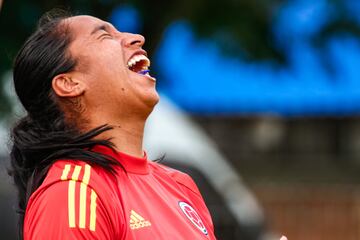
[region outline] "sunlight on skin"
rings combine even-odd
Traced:
[[[287,237],[283,236],[279,239],[282,240],[288,240]]]

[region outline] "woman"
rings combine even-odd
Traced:
[[[155,88],[156,80],[149,74],[150,61],[142,47],[145,40],[141,35],[119,32],[111,24],[90,16],[68,16],[49,13],[40,20],[38,28],[25,43],[16,57],[14,67],[14,84],[16,92],[27,113],[25,117],[19,120],[12,132],[13,144],[11,154],[12,168],[11,172],[19,192],[20,236],[25,239],[215,239],[211,217],[195,184],[188,175],[148,160],[142,146],[144,126],[147,118],[160,98]]]

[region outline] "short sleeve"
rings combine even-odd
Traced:
[[[81,181],[66,180],[57,182],[41,189],[33,194],[30,199],[26,211],[24,225],[24,240],[44,239],[61,240],[66,239],[70,240],[93,239],[116,239],[115,228],[113,218],[114,212],[110,205],[106,203],[106,199],[88,185]]]

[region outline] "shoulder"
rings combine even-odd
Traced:
[[[75,161],[59,160],[51,166],[43,182],[40,186],[31,196],[28,204],[28,208],[36,203],[37,204],[43,202],[47,204],[52,202],[52,205],[61,207],[62,206],[71,205],[71,201],[77,202],[82,200],[87,202],[92,199],[92,200],[96,199],[100,195],[102,199],[100,200],[106,199],[108,194],[107,188],[101,188],[100,185],[104,186],[106,179],[102,176],[104,171],[99,171],[98,167],[93,167],[86,163],[81,161]],[[75,207],[81,207],[77,203]],[[66,200],[65,203],[61,201]],[[87,204],[84,201],[83,204]]]
[[[82,161],[59,160],[54,163],[50,168],[44,181],[44,184],[50,184],[54,182],[71,180],[85,182],[83,183],[89,184],[90,179],[93,180],[101,180],[98,175],[99,175],[99,170],[90,166],[90,165]]]
[[[52,236],[59,236],[64,233],[73,234],[85,234],[107,236],[111,232],[117,232],[113,226],[114,222],[120,221],[117,215],[121,208],[112,202],[113,194],[111,190],[111,186],[107,185],[109,181],[105,171],[81,161],[73,161],[59,160],[51,166],[45,179],[41,186],[31,195],[26,209],[24,230],[27,231],[27,236],[34,236],[38,231],[40,225],[51,225],[46,233]],[[105,225],[108,230],[104,231],[105,227]]]
[[[82,183],[91,187],[99,191],[105,190],[102,186],[107,185],[111,190],[111,185],[114,185],[116,180],[114,176],[104,169],[98,166],[92,166],[83,161],[69,160],[58,160],[51,166],[40,188],[45,188],[56,183],[73,181],[78,183]]]
[[[178,183],[180,185],[198,195],[201,195],[199,190],[196,184],[192,178],[187,174],[180,171],[156,162],[151,162],[151,166],[153,167],[154,171],[159,172],[168,176]]]
[[[36,198],[40,196],[48,198],[53,196],[51,195],[64,195],[70,198],[70,194],[74,194],[76,197],[80,197],[86,193],[86,199],[97,196],[102,202],[106,203],[110,199],[114,199],[114,195],[116,195],[116,178],[106,170],[98,166],[93,166],[83,161],[67,160],[57,160],[50,168],[42,184],[31,196],[29,202],[29,204],[32,198]]]

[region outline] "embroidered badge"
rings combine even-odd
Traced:
[[[206,228],[201,219],[197,213],[188,203],[179,201],[181,202],[178,203],[180,208],[185,215],[200,231],[206,235],[208,234],[208,232]]]

